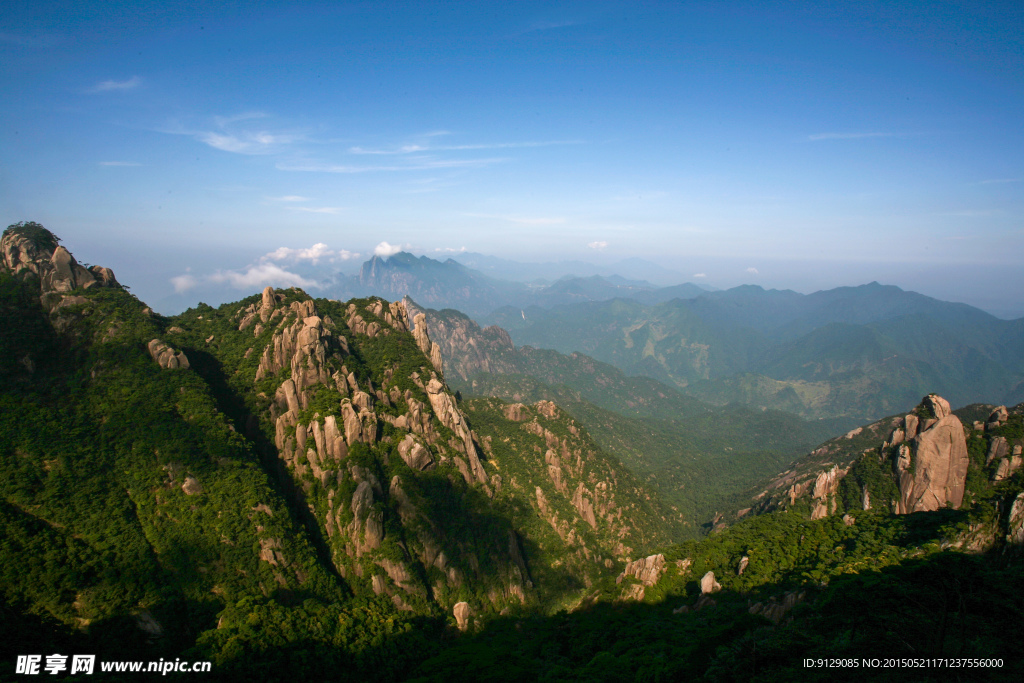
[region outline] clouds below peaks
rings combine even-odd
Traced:
[[[323,262],[337,262],[360,258],[360,254],[343,249],[333,250],[323,243],[317,243],[308,248],[281,247],[260,257],[256,262],[238,270],[224,269],[206,275],[198,276],[188,272],[169,279],[176,293],[182,293],[203,285],[226,285],[236,289],[254,291],[268,286],[279,287],[299,287],[307,289],[320,289],[321,283],[286,268],[306,264],[315,266]]]

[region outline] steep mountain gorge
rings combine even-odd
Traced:
[[[4,231],[0,275],[3,358],[0,457],[4,535],[2,601],[11,625],[39,618],[69,642],[87,642],[106,653],[131,642],[150,654],[189,652],[231,670],[267,660],[268,647],[296,641],[332,651],[319,666],[354,666],[368,678],[393,678],[409,659],[437,646],[410,646],[395,655],[394,638],[416,644],[451,625],[465,630],[500,613],[547,610],[578,602],[582,591],[646,549],[667,542],[680,521],[613,459],[596,447],[576,421],[550,404],[522,405],[490,400],[463,407],[446,386],[439,352],[422,314],[401,302],[313,300],[300,290],[272,290],[217,309],[202,305],[171,319],[156,315],[118,284],[108,269],[83,269],[42,226],[18,225]]]
[[[445,364],[450,383],[468,396],[492,396],[511,401],[551,400],[573,415],[604,449],[617,457],[683,515],[689,528],[684,532],[696,536],[701,525],[729,506],[729,500],[755,482],[778,471],[810,447],[845,427],[835,421],[810,422],[778,411],[753,410],[737,405],[722,407],[705,404],[651,378],[625,375],[621,370],[578,353],[564,355],[555,351],[514,346],[507,332],[497,326],[482,328],[460,312],[425,310],[425,316]]]

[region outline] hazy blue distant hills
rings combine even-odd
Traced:
[[[379,296],[392,300],[408,296],[431,305],[456,308],[477,314],[505,304],[511,300],[518,300],[526,294],[527,288],[524,284],[498,280],[450,259],[443,262],[423,256],[417,257],[405,251],[388,257],[375,256],[363,264],[359,274],[342,281],[340,296],[344,298],[355,296]]]
[[[634,374],[642,374],[675,385],[693,396],[720,404],[738,402],[758,407],[797,411],[807,417],[848,417],[867,420],[912,407],[922,393],[939,391],[957,406],[994,397],[1011,403],[1024,376],[1024,320],[1006,321],[964,304],[944,302],[894,287],[873,283],[858,287],[843,287],[809,295],[747,286],[649,305],[625,299],[577,304],[552,308],[499,309],[484,320],[507,328],[516,344],[555,349],[563,353],[582,352]]]
[[[828,323],[866,324],[894,319],[909,315],[923,315],[956,327],[984,325],[1000,319],[966,304],[945,302],[894,286],[872,283],[854,287],[840,287],[805,295],[789,290],[767,290],[754,285],[746,285],[722,291],[705,293],[699,301],[693,301],[690,308],[706,319],[752,328],[778,339],[792,339]]]
[[[567,277],[590,277],[596,275],[610,278],[618,276],[627,280],[640,280],[650,282],[654,286],[666,286],[674,284],[684,279],[682,274],[640,258],[629,258],[604,266],[577,260],[537,263],[525,263],[477,253],[467,252],[452,255],[453,259],[469,267],[480,271],[492,277],[521,282],[538,282],[546,284]]]
[[[707,291],[696,285],[684,284],[661,288],[646,280],[627,277],[621,273],[636,275],[652,269],[655,275],[659,274],[654,264],[625,262],[624,270],[617,272],[587,264],[572,262],[552,265],[552,270],[536,270],[536,264],[523,264],[477,255],[478,259],[468,261],[482,266],[482,270],[450,258],[442,262],[425,256],[417,257],[405,251],[388,257],[375,256],[364,264],[357,275],[336,277],[330,295],[341,299],[357,296],[379,296],[393,300],[409,296],[422,305],[437,309],[452,308],[480,317],[506,306],[519,310],[531,306],[549,307],[584,302],[626,298],[652,304],[680,297],[691,298]],[[544,278],[533,278],[527,283],[527,277],[543,272]]]

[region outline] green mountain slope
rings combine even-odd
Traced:
[[[754,410],[737,405],[722,407],[707,405],[646,376],[629,377],[615,367],[580,354],[563,355],[555,351],[513,346],[510,336],[499,327],[482,328],[460,312],[447,310],[424,313],[452,384],[468,396],[494,396],[510,401],[552,400],[580,421],[603,449],[614,455],[685,517],[688,534],[693,535],[718,512],[731,508],[732,498],[763,477],[770,476],[814,444],[852,425],[834,421],[808,422],[788,413]]]
[[[211,660],[224,676],[259,666],[280,676],[298,661],[311,676],[344,669],[360,679],[394,680],[416,659],[437,650],[436,635],[511,611],[543,612],[578,602],[581,592],[635,554],[669,541],[678,521],[613,458],[600,451],[570,417],[552,407],[507,406],[493,399],[463,410],[445,385],[424,325],[414,328],[402,302],[314,300],[299,290],[272,291],[217,308],[201,305],[171,319],[155,315],[103,270],[87,271],[53,240],[39,247],[15,225],[0,241],[0,343],[5,353],[0,398],[0,567],[6,657],[50,647],[46,637],[113,658],[130,643],[142,657],[179,656]],[[39,626],[35,635],[18,630],[26,623]]]

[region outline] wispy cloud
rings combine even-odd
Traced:
[[[525,217],[509,215],[481,214],[477,213],[464,213],[463,215],[470,217],[481,218],[495,219],[525,225],[541,225],[562,224],[566,222],[566,218],[554,217]]]
[[[284,202],[302,202],[311,201],[311,199],[309,198],[297,195],[284,195],[286,196],[274,197],[266,197],[267,201]]]
[[[286,171],[336,173],[343,174],[353,174],[375,172],[396,172],[439,169],[480,167],[505,162],[508,158],[456,159],[445,159],[418,158],[410,160],[409,164],[365,166],[317,163],[278,164],[276,169]]]
[[[275,131],[263,126],[259,128],[247,126],[246,122],[271,116],[263,112],[245,112],[240,114],[225,116],[216,116],[206,120],[205,125],[184,125],[176,121],[156,130],[161,133],[188,136],[217,150],[246,155],[265,155],[279,153],[288,149],[295,143],[306,140],[302,132],[290,131]]]
[[[328,214],[337,214],[344,210],[344,207],[312,207],[288,206],[289,210],[311,213]]]
[[[135,167],[143,165],[137,162],[123,161],[102,161],[97,163],[99,166],[110,167]]]
[[[807,139],[811,141],[832,140],[842,140],[871,138],[888,137],[893,137],[898,134],[885,132],[827,132],[808,135]]]
[[[142,79],[136,75],[131,78],[123,81],[108,80],[100,82],[91,88],[88,92],[96,93],[114,91],[120,91],[133,89],[142,84]]]
[[[744,271],[750,274],[759,274],[759,272],[757,268],[753,267],[749,267]]]
[[[587,244],[589,248],[597,250],[601,250],[605,249],[608,245],[608,241],[595,241]]]
[[[573,20],[567,20],[565,21],[539,21],[535,22],[524,32],[543,31],[573,26],[579,24],[580,22]]]
[[[266,254],[260,258],[260,262],[275,261],[286,261],[294,263],[302,261],[310,261],[314,266],[322,260],[337,261],[345,261],[359,258],[361,254],[345,250],[333,250],[323,243],[317,243],[309,248],[298,248],[281,247],[274,251]]]
[[[267,118],[271,115],[267,113],[258,111],[246,112],[229,116],[215,116],[214,121],[218,127],[223,128],[237,122],[250,120]]]
[[[707,277],[706,273],[696,273],[691,276],[694,278],[705,278]]]
[[[294,135],[282,134],[275,134],[265,131],[248,132],[237,134],[229,134],[211,131],[196,134],[196,139],[216,149],[229,152],[251,155],[258,155],[275,153],[285,146],[296,141],[298,137]]]
[[[445,247],[447,248],[435,248],[433,252],[450,253],[463,253],[467,251],[467,249],[465,246],[458,248]]]
[[[463,151],[497,149],[529,148],[559,145],[572,145],[583,144],[582,140],[559,140],[557,141],[537,141],[448,145],[410,144],[388,149],[369,149],[361,147],[351,147],[348,151],[353,154],[366,155],[400,155],[414,153],[441,151]]]

